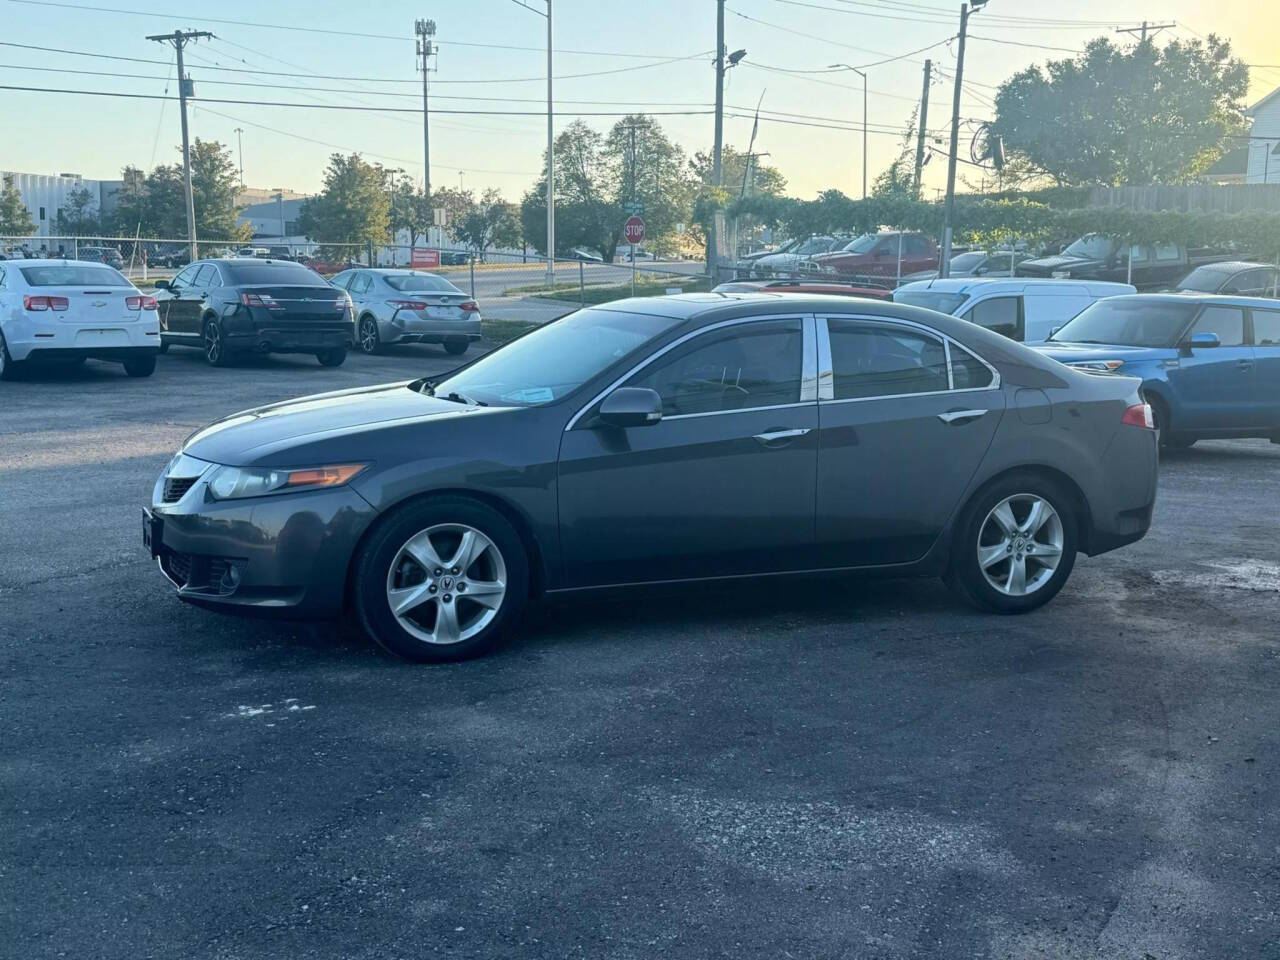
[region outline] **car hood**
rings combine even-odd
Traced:
[[[488,408],[474,407],[425,395],[409,388],[410,381],[314,395],[243,411],[214,422],[189,437],[182,449],[183,453],[204,461],[235,466],[251,465],[289,448],[371,428],[470,416]]]
[[[1179,352],[1174,348],[1140,347],[1119,345],[1097,344],[1075,344],[1067,342],[1049,341],[1027,345],[1043,354],[1064,363],[1079,361],[1113,359],[1123,360],[1127,363],[1140,361],[1167,359],[1177,357]]]
[[[1091,259],[1060,255],[1023,261],[1016,266],[1018,270],[1027,269],[1037,271],[1050,272],[1056,270],[1103,266],[1103,261],[1096,259]]]
[[[754,266],[763,267],[776,268],[782,266],[789,266],[801,261],[809,259],[809,257],[793,253],[786,253],[782,254],[769,254],[754,261]]]

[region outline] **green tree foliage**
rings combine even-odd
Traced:
[[[103,230],[126,236],[139,235],[172,239],[185,238],[187,234],[184,175],[181,163],[157,166],[148,174],[136,167],[128,166],[122,172],[122,183],[112,215],[102,225]],[[238,221],[238,174],[230,150],[216,141],[206,141],[196,138],[191,151],[193,196],[197,235],[202,240],[246,241],[252,236],[252,226]]]
[[[15,184],[14,175],[5,176],[3,187],[0,191],[0,235],[15,236],[29,236],[35,232],[36,226],[29,213]]]
[[[902,136],[898,153],[887,169],[878,175],[872,185],[871,195],[875,197],[919,200],[920,193],[915,182],[915,158],[917,138],[917,121],[919,110],[918,106],[914,111]]]
[[[396,183],[391,195],[389,217],[390,226],[393,233],[399,233],[402,229],[408,233],[410,246],[415,245],[419,238],[425,236],[432,223],[433,214],[431,200],[422,189],[417,187],[407,178],[403,178]]]
[[[1230,44],[1211,36],[1206,42],[1174,40],[1160,50],[1150,40],[1125,51],[1104,38],[1094,39],[1080,56],[1031,67],[1008,79],[997,92],[995,129],[1013,158],[1023,158],[1059,185],[1181,183],[1193,181],[1233,143],[1229,138],[1243,130],[1241,111],[1248,84],[1248,67],[1230,54]]]
[[[746,154],[737,150],[731,145],[725,144],[722,149],[722,186],[735,197],[743,195],[743,182],[746,175]],[[757,156],[752,164],[750,193],[774,196],[780,196],[786,188],[787,181],[775,167],[763,162]],[[708,187],[712,185],[713,155],[711,151],[697,151],[690,163],[690,170],[696,183]]]
[[[475,205],[475,198],[472,191],[447,187],[440,187],[433,192],[432,202],[434,209],[442,211],[445,232],[456,242],[461,242],[457,237],[456,228],[473,209]]]
[[[236,202],[239,191],[238,169],[231,150],[219,142],[196,138],[191,149],[192,188],[197,236],[203,238],[229,239],[238,241],[252,238],[252,227],[238,221],[239,209]],[[185,235],[185,211],[182,216],[184,228],[178,236]],[[178,182],[182,183],[181,171],[178,167]]]
[[[55,227],[57,234],[64,236],[92,236],[100,234],[102,225],[97,213],[97,206],[92,193],[89,189],[82,187],[69,191],[64,206],[58,211]]]
[[[463,244],[476,252],[482,259],[490,246],[514,247],[520,243],[520,222],[515,205],[504,200],[499,190],[490,188],[454,228],[453,235]]]
[[[299,227],[310,240],[329,244],[381,244],[388,239],[390,222],[390,203],[381,168],[368,163],[357,153],[346,155],[336,153],[331,155],[324,177],[324,186],[319,195],[303,202],[299,216]]]

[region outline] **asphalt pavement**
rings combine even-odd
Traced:
[[[410,346],[327,370],[310,358],[267,358],[222,371],[175,347],[145,381],[105,364],[0,385],[0,841],[0,955],[32,958],[527,957],[653,958],[1280,958],[1280,445],[1216,441],[1165,456],[1153,532],[1131,548],[1080,562],[1062,595],[1037,614],[1005,618],[971,612],[934,581],[799,581],[537,605],[520,639],[486,659],[442,667],[410,666],[383,655],[349,626],[280,624],[222,617],[180,604],[142,549],[139,513],[164,462],[192,429],[238,409],[309,392],[440,373],[458,362],[435,347]]]

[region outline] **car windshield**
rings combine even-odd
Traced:
[[[1180,281],[1175,287],[1175,291],[1189,291],[1215,293],[1219,290],[1225,279],[1224,271],[1203,266],[1194,270]]]
[[[952,272],[961,271],[967,272],[977,268],[983,264],[987,258],[986,254],[982,252],[970,252],[957,255],[951,260],[950,267]]]
[[[814,237],[807,240],[795,249],[794,253],[798,255],[805,255],[827,251],[832,243],[832,238],[828,237]]]
[[[49,266],[24,267],[18,268],[30,286],[80,286],[103,287],[130,287],[131,283],[116,270],[105,266],[67,265],[47,265]]]
[[[434,291],[461,294],[462,292],[444,278],[430,274],[398,274],[388,275],[384,277],[388,285],[399,291]]]
[[[1089,234],[1077,240],[1071,244],[1063,251],[1063,255],[1084,259],[1096,259],[1103,260],[1110,257],[1115,247],[1115,240],[1100,234]]]
[[[508,406],[538,406],[558,400],[619,361],[625,359],[683,320],[679,318],[586,308],[545,325],[482,358],[434,386],[435,395],[446,396],[453,393],[484,404]]]
[[[912,290],[900,289],[894,292],[893,298],[895,302],[921,307],[952,315],[969,298],[969,294],[947,292],[928,289]]]
[[[230,276],[233,285],[259,285],[282,284],[297,286],[328,286],[327,282],[308,268],[296,263],[237,262],[223,267]]]
[[[859,254],[870,252],[876,244],[878,237],[874,235],[865,234],[856,238],[847,244],[842,248],[843,252]]]
[[[1049,338],[1050,342],[1098,344],[1149,347],[1173,346],[1198,306],[1191,303],[1171,303],[1167,300],[1141,300],[1112,298],[1100,300],[1088,307]]]

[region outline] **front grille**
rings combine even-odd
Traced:
[[[165,479],[161,502],[168,504],[177,502],[185,495],[199,477],[170,477]]]
[[[185,585],[190,582],[192,560],[191,555],[170,551],[164,555],[163,560],[168,573],[181,585]]]
[[[161,555],[165,571],[178,585],[197,592],[226,596],[236,592],[245,561],[234,558],[189,554],[167,550]]]

